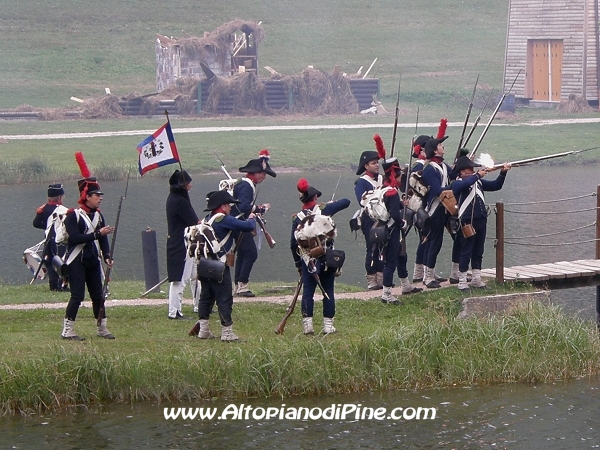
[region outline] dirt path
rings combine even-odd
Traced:
[[[375,123],[371,124],[352,124],[330,125],[281,125],[267,126],[211,127],[177,128],[172,129],[178,134],[189,133],[224,132],[243,131],[296,130],[354,129],[392,128],[392,123]],[[123,136],[146,136],[152,134],[156,130],[131,130],[129,131],[68,133],[13,135],[0,135],[0,141],[23,140],[66,139]],[[600,118],[578,118],[576,119],[561,119],[535,120],[527,122],[511,123],[495,123],[492,127],[538,126],[569,124],[600,123]],[[423,123],[418,125],[427,128],[437,128],[440,123]],[[449,122],[447,127],[463,127],[464,122]],[[399,124],[398,128],[414,128],[414,123]]]
[[[123,306],[156,306],[167,305],[169,299],[156,299],[138,298],[134,299],[121,300],[117,299],[106,301],[106,307],[109,308]],[[54,303],[41,303],[19,304],[0,305],[0,310],[19,310],[42,309],[65,309],[68,302],[56,302]],[[291,293],[286,295],[265,296],[250,298],[234,297],[234,303],[255,303],[260,302],[273,303],[285,305],[289,304],[293,296]],[[337,300],[348,299],[374,300],[378,301],[382,291],[370,291],[350,293],[342,293],[336,294]],[[395,287],[392,291],[394,295],[401,297],[401,287]],[[191,307],[191,299],[184,299],[184,306]],[[91,307],[92,306],[90,301],[83,301],[82,307]],[[446,288],[450,287],[449,282],[443,282],[441,288]],[[429,290],[419,283],[417,287],[423,287],[425,291]],[[319,298],[316,294],[314,298]]]

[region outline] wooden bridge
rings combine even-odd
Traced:
[[[600,259],[592,259],[590,260],[564,261],[552,263],[537,264],[520,266],[506,267],[503,268],[503,280],[511,282],[520,281],[555,289],[579,287],[595,285],[600,285]],[[496,278],[498,276],[496,269],[482,269],[482,277]]]

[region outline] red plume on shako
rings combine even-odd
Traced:
[[[386,148],[385,150],[384,144],[380,135],[379,134],[375,134],[373,138],[375,142],[376,149],[378,153],[379,159],[384,159],[385,161],[386,153]]]
[[[76,152],[75,154],[75,158],[80,170],[80,172],[83,178],[89,178],[91,175],[83,154],[82,152]]]
[[[306,193],[308,189],[309,185],[308,181],[304,178],[302,178],[298,181],[297,186],[297,188],[300,193]]]
[[[447,120],[446,118],[442,118],[440,121],[440,124],[438,128],[438,132],[436,138],[437,139],[442,139],[446,134],[447,124]]]
[[[75,158],[80,170],[81,174],[83,178],[77,181],[80,193],[80,197],[77,202],[82,205],[85,203],[87,195],[95,193],[102,195],[101,190],[96,178],[92,177],[82,152],[75,152]]]

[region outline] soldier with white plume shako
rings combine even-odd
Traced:
[[[323,292],[323,313],[324,321],[323,334],[329,334],[336,331],[333,324],[335,313],[334,285],[336,275],[340,273],[341,267],[334,267],[335,264],[327,262],[327,251],[332,252],[336,231],[332,216],[350,205],[350,200],[346,198],[322,204],[317,204],[318,199],[322,194],[319,190],[309,184],[307,180],[303,178],[297,182],[299,198],[302,203],[302,210],[297,214],[293,218],[290,246],[295,265],[302,278],[303,288],[301,307],[303,322],[303,331],[305,335],[314,335],[313,318],[314,296],[317,285]]]
[[[91,176],[82,153],[78,151],[75,156],[83,178],[78,181],[79,197],[79,208],[68,210],[64,223],[68,237],[67,251],[65,264],[68,268],[68,274],[71,295],[66,309],[62,334],[63,339],[76,340],[84,340],[74,330],[74,325],[80,305],[84,298],[86,285],[92,303],[93,313],[97,323],[97,335],[106,339],[115,339],[107,328],[107,322],[104,304],[105,300],[102,282],[102,260],[111,268],[113,263],[107,235],[114,232],[114,227],[106,225],[105,220],[99,208],[103,198],[103,193],[96,178]]]
[[[246,174],[233,186],[233,196],[241,202],[232,209],[231,214],[240,219],[247,219],[251,213],[262,215],[270,209],[270,203],[256,204],[256,186],[264,181],[267,175],[276,178],[276,174],[269,165],[270,153],[266,148],[259,152],[259,157],[251,160],[244,166],[239,168],[239,171]],[[234,278],[236,295],[244,297],[255,297],[248,286],[252,268],[258,257],[258,251],[252,232],[243,232],[238,236],[239,241],[236,256]]]

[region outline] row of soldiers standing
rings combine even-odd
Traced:
[[[365,269],[368,290],[383,289],[382,302],[388,304],[401,304],[392,292],[394,274],[397,269],[403,296],[423,290],[412,283],[420,281],[428,288],[438,288],[444,280],[436,274],[435,268],[448,220],[448,213],[439,200],[440,191],[451,187],[458,202],[460,225],[471,225],[475,232],[471,235],[453,232],[452,272],[449,279],[462,290],[486,286],[481,279],[481,271],[487,214],[482,191],[501,189],[509,165],[505,165],[495,181],[481,180],[489,172],[485,169],[474,172],[475,164],[466,156],[461,156],[452,167],[443,162],[445,136],[435,138],[423,135],[414,140],[413,151],[417,162],[411,171],[420,171],[428,189],[425,202],[428,219],[421,229],[412,282],[409,281],[405,235],[412,224],[413,214],[406,214],[408,201],[403,195],[407,174],[396,158],[386,158],[382,141],[376,139],[377,151],[366,151],[361,154],[357,172],[360,177],[355,184],[355,196],[362,207],[365,194],[378,188],[384,189],[383,202],[390,218],[384,223],[385,239],[381,242],[373,242],[372,231],[377,223],[362,210],[361,227],[366,243]],[[176,170],[169,180],[170,190],[166,205],[168,230],[167,243],[167,264],[169,287],[169,319],[184,319],[181,309],[183,292],[188,281],[200,281],[200,294],[195,309],[199,318],[195,334],[203,340],[214,337],[208,325],[213,306],[217,306],[222,327],[221,341],[239,341],[232,329],[233,283],[236,295],[246,297],[254,296],[248,286],[250,274],[257,257],[257,248],[253,236],[256,215],[265,213],[270,207],[268,203],[255,205],[256,186],[275,173],[269,165],[269,153],[262,150],[258,159],[251,160],[238,170],[247,175],[231,185],[232,191],[220,190],[207,194],[207,216],[199,221],[188,197],[192,179],[185,170]],[[348,198],[319,205],[320,191],[303,180],[297,184],[302,210],[294,216],[290,246],[295,264],[303,282],[302,309],[304,334],[314,334],[313,320],[314,294],[317,287],[323,292],[324,334],[336,332],[333,322],[335,314],[334,282],[339,268],[328,266],[326,259],[327,250],[333,250],[333,234],[322,241],[323,252],[313,255],[309,249],[304,249],[305,259],[296,233],[304,216],[332,216],[350,205]],[[72,229],[69,247],[84,243],[100,242],[100,246],[90,245],[90,255],[97,259],[101,251],[106,264],[112,265],[106,236],[115,229],[104,225],[103,217],[96,228],[86,223],[94,218],[103,195],[96,181],[88,175],[79,182],[81,207],[85,217],[69,212],[75,220],[72,224],[82,230]],[[186,229],[204,221],[210,221],[223,252],[212,257],[224,260],[227,253],[235,252],[236,257],[233,281],[227,266],[219,280],[196,275],[196,260],[190,256],[184,240]],[[76,314],[83,297],[84,286],[93,291],[94,315],[98,321],[98,335],[114,339],[107,329],[99,262],[94,264],[92,287],[87,277],[88,268],[83,264],[81,273],[71,285],[72,292],[63,330],[63,338],[81,340],[73,330]],[[471,285],[466,284],[469,264],[473,270]],[[75,243],[76,235],[81,235],[84,241]],[[379,174],[380,163],[384,175]]]
[[[419,242],[417,248],[412,283],[421,282],[429,289],[439,288],[448,279],[440,277],[436,272],[437,259],[442,247],[444,234],[447,229],[453,241],[450,282],[464,292],[472,288],[486,288],[481,276],[487,221],[487,211],[483,191],[495,191],[501,189],[510,165],[505,163],[496,180],[490,181],[481,179],[491,170],[483,168],[475,172],[477,164],[469,158],[467,149],[461,149],[453,167],[444,162],[445,148],[443,143],[449,137],[444,134],[446,121],[442,119],[437,137],[422,135],[413,140],[412,157],[417,158],[408,175],[400,166],[396,158],[385,158],[385,151],[378,135],[374,136],[378,150],[362,152],[356,174],[360,176],[355,185],[356,198],[361,206],[365,206],[365,196],[376,188],[395,187],[386,191],[385,203],[392,217],[388,224],[390,239],[382,245],[373,241],[373,228],[377,225],[364,208],[361,215],[361,230],[365,237],[366,249],[365,266],[368,290],[383,289],[382,302],[393,304],[401,303],[391,294],[394,266],[398,271],[403,295],[422,291],[408,280],[405,234],[410,225],[405,220],[408,216],[417,223],[416,217],[421,213],[427,218],[418,226]],[[412,211],[399,215],[399,211],[406,211],[409,199],[402,196],[402,192],[411,195],[411,190],[406,188],[410,173],[418,173],[425,189],[422,211]],[[440,199],[441,193],[450,189],[456,201],[456,212],[451,214]],[[472,270],[471,284],[467,283],[467,272],[470,265]],[[380,163],[383,170],[383,176],[379,174]]]

